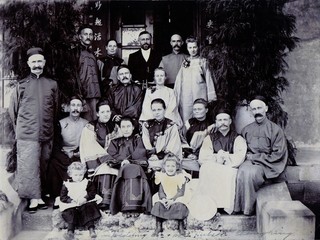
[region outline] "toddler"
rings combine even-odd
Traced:
[[[86,170],[86,166],[80,162],[73,162],[68,168],[68,174],[71,179],[64,182],[61,190],[60,201],[60,209],[62,212],[62,216],[64,220],[68,223],[68,229],[67,233],[65,237],[69,240],[74,239],[74,231],[76,226],[81,227],[88,227],[91,239],[96,237],[94,221],[99,219],[101,216],[100,212],[95,201],[96,193],[96,189],[94,183],[84,177]]]

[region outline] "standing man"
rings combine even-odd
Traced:
[[[199,177],[198,194],[207,196],[214,200],[218,208],[224,208],[225,211],[230,214],[233,212],[236,186],[236,179],[238,168],[245,158],[247,149],[247,146],[244,138],[238,135],[235,130],[231,127],[232,121],[230,111],[226,109],[220,109],[215,120],[216,129],[209,134],[204,140],[199,155],[199,162],[201,165]],[[210,188],[208,188],[208,183],[210,183]]]
[[[76,161],[80,161],[80,157],[79,148],[81,133],[88,121],[80,117],[83,107],[82,99],[78,96],[73,96],[70,101],[69,106],[69,116],[60,120],[55,131],[55,136],[54,141],[51,161],[49,165],[48,174],[48,181],[50,188],[50,193],[51,197],[55,198],[61,195],[60,194],[63,182],[67,180],[68,176],[67,172],[68,166],[72,163]],[[58,208],[58,203],[55,201],[53,208]]]
[[[154,71],[159,65],[161,58],[161,57],[156,54],[151,48],[151,41],[152,37],[150,33],[148,31],[144,31],[139,34],[139,41],[141,48],[141,49],[136,52],[130,54],[129,57],[128,61],[128,65],[132,73],[132,76],[135,81],[137,80],[140,84],[145,84],[148,82],[153,82],[153,77]]]
[[[132,81],[132,76],[129,69],[128,65],[120,65],[117,70],[117,76],[119,83],[115,86],[109,89],[109,91],[107,95],[107,99],[113,112],[113,116],[112,120],[118,122],[121,120],[122,116],[126,116],[136,120],[140,119],[139,118],[141,113],[143,97],[143,93],[140,87]]]
[[[88,25],[84,25],[79,28],[78,33],[80,44],[74,48],[72,53],[73,61],[70,62],[76,66],[75,72],[76,84],[78,89],[78,93],[83,97],[86,103],[84,107],[84,113],[83,117],[89,121],[96,119],[96,105],[98,101],[101,96],[100,87],[99,73],[96,59],[90,49],[93,39],[93,32],[92,28]]]
[[[58,105],[58,87],[55,81],[44,76],[43,72],[46,61],[41,48],[32,48],[27,51],[28,65],[31,71],[30,75],[19,81],[11,97],[9,112],[11,118],[14,125],[17,144],[17,167],[13,181],[13,188],[17,191],[20,198],[25,198],[30,200],[28,210],[33,214],[38,208],[43,209],[48,208],[42,199],[46,192],[46,179],[47,165],[49,161],[52,149],[52,142],[54,131],[54,123],[56,118]]]
[[[234,212],[242,212],[246,215],[250,215],[254,214],[257,191],[263,185],[267,179],[272,179],[278,177],[284,170],[286,166],[288,155],[286,140],[283,130],[279,126],[268,119],[266,115],[268,108],[266,104],[265,98],[261,96],[257,96],[250,103],[250,107],[256,121],[248,125],[243,129],[241,134],[247,142],[248,147],[248,151],[246,155],[246,159],[239,169],[237,177],[237,182]]]
[[[181,52],[181,48],[184,42],[183,43],[182,37],[178,34],[173,34],[171,37],[170,44],[172,47],[172,53],[169,54],[165,56],[163,56],[159,66],[164,68],[164,69],[167,74],[166,84],[165,85],[171,88],[174,88],[174,84],[176,79],[176,77],[182,65],[182,62],[189,57],[185,54]]]

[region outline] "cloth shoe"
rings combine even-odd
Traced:
[[[48,206],[42,199],[38,199],[38,209],[43,209],[41,210],[46,209],[48,208]]]
[[[180,235],[185,236],[186,236],[186,233],[184,224],[184,220],[178,220],[178,230]]]
[[[35,213],[37,211],[38,207],[38,200],[36,199],[30,199],[30,202],[28,207],[27,210],[29,213]]]
[[[157,217],[156,220],[156,228],[153,234],[152,235],[153,237],[157,237],[162,231],[163,233],[162,221],[163,220]]]
[[[89,234],[91,238],[96,238],[97,236],[96,232],[95,232],[94,228],[89,228]]]

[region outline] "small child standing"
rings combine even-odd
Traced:
[[[155,182],[157,185],[160,184],[159,188],[159,192],[154,195],[153,199],[154,205],[152,209],[151,214],[156,217],[156,229],[152,236],[158,236],[159,233],[163,231],[162,224],[163,220],[178,220],[178,228],[180,235],[184,236],[186,235],[184,223],[184,219],[188,216],[188,209],[183,202],[184,198],[185,186],[186,182],[192,177],[190,175],[178,169],[178,161],[177,157],[171,154],[165,156],[163,163],[163,168],[162,172],[155,172]]]
[[[80,162],[73,162],[68,168],[67,172],[71,180],[65,181],[62,186],[60,198],[60,209],[62,212],[62,216],[64,220],[68,223],[68,229],[67,233],[64,237],[68,240],[74,239],[74,233],[75,227],[87,227],[91,238],[95,238],[96,236],[95,230],[94,221],[99,219],[101,216],[101,214],[94,199],[96,195],[96,188],[94,183],[84,177],[86,170],[86,166]]]

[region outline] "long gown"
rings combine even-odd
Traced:
[[[233,212],[235,198],[236,182],[236,178],[239,165],[244,161],[246,153],[247,147],[245,140],[234,132],[230,132],[225,136],[218,131],[217,132],[206,137],[200,150],[199,161],[201,165],[199,177],[199,185],[196,194],[203,194],[210,197],[211,199],[215,201],[217,208],[224,208],[225,211],[230,214]],[[223,164],[217,163],[217,154],[220,149],[229,152],[228,161]],[[210,187],[207,186],[210,182]]]
[[[190,59],[190,66],[186,67],[182,66],[179,71],[176,80],[175,84],[174,89],[176,95],[179,112],[183,122],[185,122],[192,117],[193,102],[197,99],[202,98],[208,101],[215,101],[217,98],[213,79],[210,70],[209,71],[207,60],[199,57]]]
[[[94,176],[97,186],[97,192],[103,199],[102,204],[108,205],[110,204],[113,185],[116,177],[118,173],[118,169],[111,167],[107,160],[110,158],[107,152],[108,147],[111,141],[116,138],[121,137],[121,132],[118,126],[110,120],[106,123],[102,123],[97,120],[88,123],[82,132],[80,142],[80,154],[81,162],[86,163],[88,170],[89,174]]]

